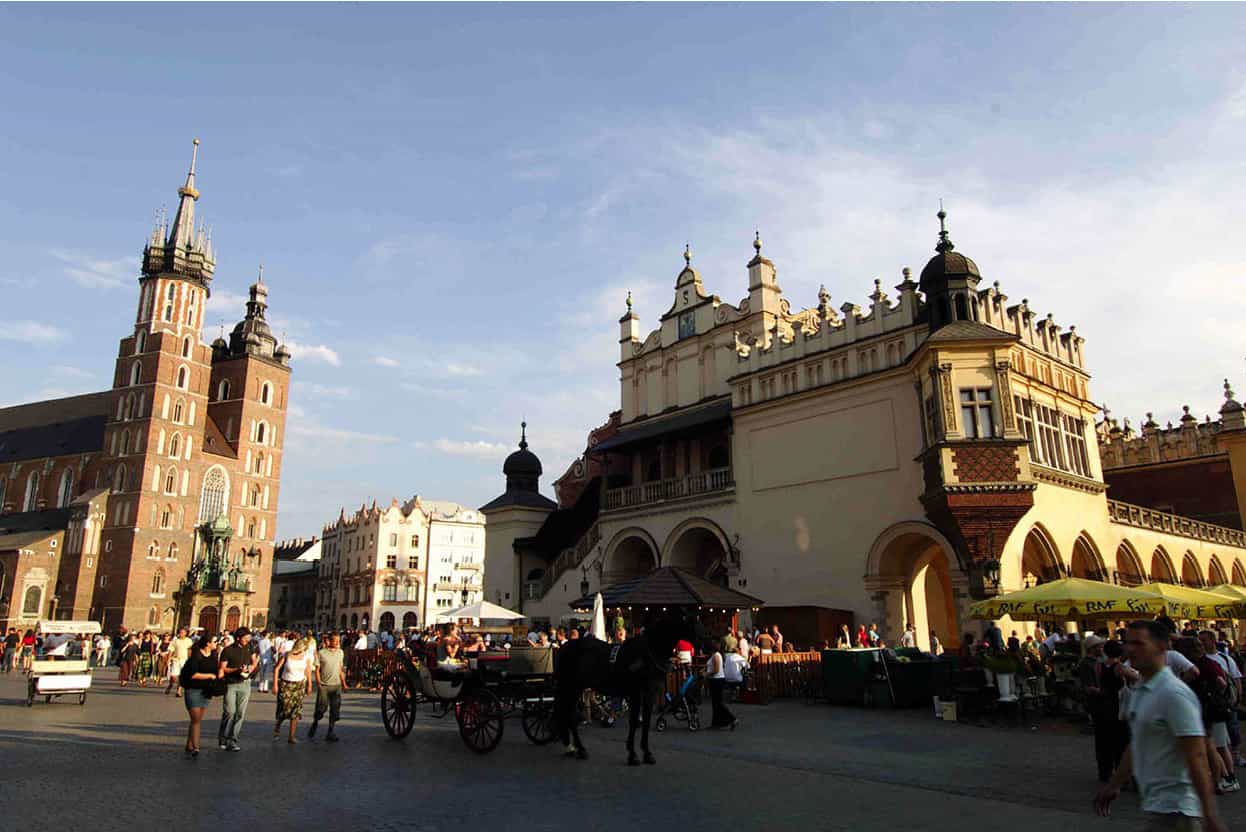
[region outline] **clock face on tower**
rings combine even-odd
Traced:
[[[680,314],[678,321],[678,338],[681,339],[694,335],[696,331],[695,324],[695,311],[689,310]]]

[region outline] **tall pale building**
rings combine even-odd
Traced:
[[[619,324],[619,409],[589,435],[584,454],[557,480],[558,507],[539,495],[534,475],[519,483],[507,461],[507,492],[488,505],[487,593],[539,619],[558,620],[581,594],[665,565],[677,566],[767,601],[761,617],[785,624],[784,633],[805,644],[819,639],[817,608],[848,610],[861,622],[876,622],[893,638],[912,621],[924,646],[933,630],[948,647],[978,625],[966,617],[971,600],[1061,576],[1094,577],[1131,585],[1151,578],[1205,585],[1244,575],[1246,536],[1243,531],[1109,499],[1094,426],[1099,407],[1092,399],[1084,335],[1034,311],[1027,299],[1011,304],[998,282],[985,283],[977,264],[954,247],[941,210],[936,250],[915,281],[906,267],[892,296],[877,279],[866,302],[834,305],[825,286],[812,306],[801,308],[782,295],[776,267],[755,238],[743,298],[733,304],[709,292],[688,251],[656,329],[646,332],[630,300]]]

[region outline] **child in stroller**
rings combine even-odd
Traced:
[[[666,730],[668,714],[673,720],[685,723],[691,732],[700,729],[699,708],[701,698],[699,676],[690,672],[679,686],[674,696],[669,692],[662,693],[664,700],[656,716],[655,729],[660,732]]]

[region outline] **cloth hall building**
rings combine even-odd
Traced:
[[[106,629],[189,626],[213,630],[266,623],[290,374],[289,351],[277,343],[266,320],[267,289],[261,278],[251,286],[245,314],[226,339],[202,343],[204,314],[216,265],[211,237],[194,217],[198,195],[193,157],[174,218],[158,222],[144,246],[133,321],[120,340],[109,390],[0,409],[0,626],[27,627],[44,618],[100,619]]]
[[[677,566],[765,600],[762,620],[782,623],[789,638],[806,645],[826,638],[819,610],[847,612],[858,622],[876,622],[892,640],[912,621],[924,647],[932,630],[947,647],[981,626],[966,618],[970,601],[1069,574],[1131,584],[1160,579],[1198,585],[1246,581],[1246,535],[1239,529],[1112,499],[1101,460],[1083,335],[1035,312],[1027,300],[1011,304],[998,282],[985,285],[977,265],[953,246],[941,212],[936,251],[915,282],[906,268],[892,298],[877,279],[864,307],[848,301],[836,308],[823,287],[814,306],[797,310],[785,296],[759,238],[747,267],[747,295],[734,305],[708,292],[688,253],[656,330],[646,333],[630,301],[620,323],[620,408],[590,434],[585,451],[556,482],[557,503],[539,493],[540,463],[525,442],[506,462],[507,491],[488,505],[487,597],[538,618],[560,620],[571,602],[599,588],[665,566]],[[1218,442],[1246,452],[1242,407],[1230,397],[1222,407]]]

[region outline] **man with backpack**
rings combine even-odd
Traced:
[[[1222,668],[1227,676],[1232,694],[1226,725],[1229,738],[1229,752],[1235,765],[1240,765],[1242,761],[1239,750],[1241,740],[1238,720],[1237,707],[1241,700],[1243,676],[1237,663],[1227,650],[1227,646],[1218,643],[1215,634],[1210,630],[1204,630],[1199,633],[1199,640],[1206,654]]]
[[[1215,753],[1208,751],[1213,770],[1221,772],[1216,788],[1218,793],[1235,792],[1241,788],[1235,774],[1234,762],[1228,751],[1229,741],[1227,722],[1230,710],[1235,706],[1234,689],[1224,668],[1205,652],[1203,645],[1197,638],[1183,637],[1178,640],[1178,648],[1198,669],[1199,675],[1190,685],[1198,697],[1201,705],[1207,736]],[[1216,766],[1217,758],[1221,764]]]

